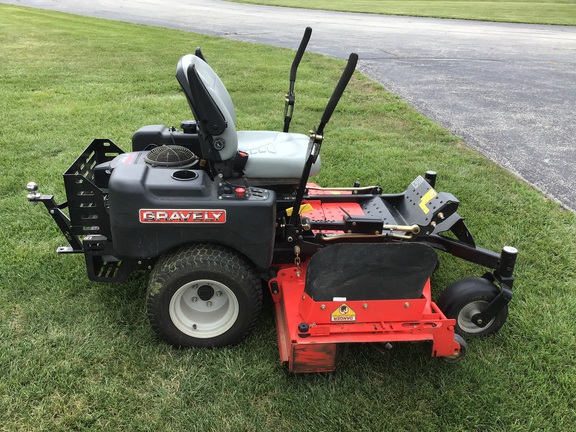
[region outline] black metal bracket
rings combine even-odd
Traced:
[[[425,241],[437,249],[450,254],[458,258],[463,259],[469,262],[483,266],[492,269],[496,269],[500,260],[500,256],[498,253],[478,247],[472,246],[463,242],[434,234],[427,236],[423,236],[418,239],[421,241]]]
[[[453,213],[453,214],[441,222],[442,223],[437,224],[432,234],[438,234],[445,231],[450,231],[456,236],[458,240],[467,244],[472,247],[476,247],[474,239],[471,233],[468,229],[462,217],[457,213]]]
[[[499,294],[493,299],[485,310],[471,317],[471,321],[479,327],[485,327],[491,320],[495,318],[500,311],[512,300],[513,296],[512,288],[514,281],[513,273],[516,261],[517,249],[508,246],[503,248],[498,265],[494,273],[486,273],[483,277],[491,282],[500,289]]]
[[[503,308],[507,306],[513,298],[513,293],[509,286],[500,281],[491,273],[487,273],[483,277],[489,280],[500,288],[500,292],[489,304],[482,312],[475,314],[471,317],[471,321],[478,326],[483,328],[493,320]]]
[[[58,253],[83,253],[83,249],[80,240],[72,231],[70,219],[68,217],[62,210],[68,206],[66,201],[59,205],[55,202],[53,195],[43,195],[33,192],[27,195],[28,201],[32,203],[32,204],[43,203],[51,216],[59,228],[70,245],[70,248],[66,247],[59,247],[57,250]]]
[[[294,225],[289,223],[284,226],[284,239],[289,243],[294,244],[298,244],[301,242],[303,229],[298,225]]]
[[[381,234],[383,230],[383,221],[380,219],[370,217],[362,216],[357,216],[347,215],[344,219],[344,231],[347,233],[379,234]]]
[[[155,260],[149,259],[136,260],[132,259],[121,259],[115,256],[115,252],[112,244],[106,237],[99,235],[88,235],[83,240],[87,272],[89,279],[97,282],[120,283],[124,282],[134,270],[140,270],[151,269]]]

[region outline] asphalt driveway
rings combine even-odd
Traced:
[[[295,48],[306,25],[315,29],[308,51],[345,59],[352,50],[360,55],[360,70],[406,100],[422,113],[465,139],[468,144],[540,189],[549,197],[562,203],[566,207],[576,211],[576,191],[572,179],[576,166],[576,27],[495,23],[342,13],[235,4],[219,0],[92,0],[88,2],[72,2],[64,0],[0,0],[4,3],[36,7],[117,20],[175,28],[239,40]]]

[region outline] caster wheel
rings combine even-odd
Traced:
[[[456,363],[464,359],[467,353],[467,344],[463,338],[460,335],[456,334],[454,335],[454,339],[460,346],[460,351],[456,354],[447,357],[443,357],[444,361],[448,363]]]
[[[485,310],[489,304],[499,293],[499,289],[486,279],[475,277],[470,277],[458,281],[448,286],[439,297],[437,303],[438,306],[448,318],[456,319],[456,333],[463,337],[482,337],[491,335],[497,333],[504,324],[508,315],[508,310],[507,306],[500,310],[496,316],[483,327],[478,326],[472,320],[472,316]]]

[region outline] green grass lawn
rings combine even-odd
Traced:
[[[28,205],[23,187],[30,179],[39,183],[41,191],[65,198],[61,174],[94,137],[108,137],[129,151],[131,133],[143,124],[174,124],[192,116],[173,74],[179,57],[199,45],[230,90],[236,105],[240,129],[280,129],[292,51],[175,31],[0,5],[0,332],[0,430],[267,431],[350,431],[482,431],[571,430],[576,422],[576,343],[574,313],[576,309],[576,217],[477,153],[376,84],[356,73],[325,133],[323,171],[317,181],[324,185],[351,185],[357,178],[364,184],[381,184],[387,192],[400,192],[418,175],[431,168],[439,172],[438,189],[453,192],[462,202],[460,211],[481,246],[497,250],[507,243],[520,249],[514,298],[507,324],[494,338],[469,341],[468,358],[454,366],[429,357],[428,346],[402,343],[383,355],[370,346],[344,346],[336,374],[291,376],[279,367],[271,299],[267,299],[255,330],[239,347],[214,350],[174,350],[155,338],[145,314],[146,274],[138,274],[122,286],[88,282],[82,256],[58,256],[53,251],[65,241],[44,208]],[[317,121],[342,69],[342,62],[307,53],[301,64],[297,85],[298,99],[292,131],[307,132]],[[432,280],[437,292],[456,279],[483,273],[481,269],[441,255],[442,265]]]
[[[576,25],[576,0],[570,0],[352,0],[317,0],[313,2],[306,0],[229,0],[241,3],[259,4],[302,8],[379,14],[478,20],[543,24]]]

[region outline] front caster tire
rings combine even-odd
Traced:
[[[448,318],[456,319],[456,325],[455,332],[465,338],[470,337],[482,337],[491,335],[497,333],[504,324],[508,315],[508,307],[506,306],[500,310],[496,316],[484,327],[477,326],[471,319],[474,315],[485,310],[489,304],[499,293],[499,289],[489,281],[487,279],[475,277],[469,277],[455,282],[448,286],[438,298],[437,305]]]
[[[458,334],[454,334],[454,340],[460,345],[460,349],[458,353],[450,356],[444,357],[443,358],[446,363],[450,363],[451,364],[459,362],[465,358],[467,353],[467,344],[463,338]]]
[[[147,313],[152,326],[159,338],[176,347],[219,347],[237,344],[246,337],[254,325],[260,313],[262,302],[262,289],[260,280],[251,263],[235,251],[219,245],[199,244],[182,247],[163,255],[156,264],[150,276],[147,295]]]

